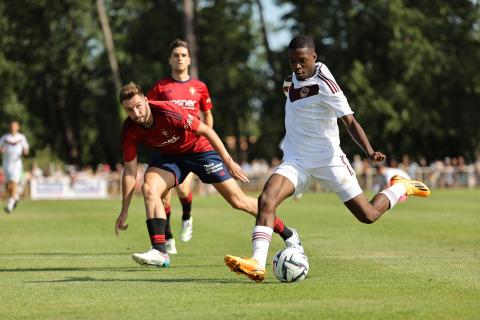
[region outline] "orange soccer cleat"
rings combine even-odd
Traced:
[[[250,279],[254,281],[259,282],[263,281],[266,275],[265,268],[260,267],[259,263],[255,259],[251,258],[235,257],[237,256],[226,255],[224,258],[225,264],[229,267],[231,271],[238,273],[236,274],[241,274],[245,275]]]
[[[412,195],[420,197],[426,197],[430,196],[430,191],[429,189],[423,182],[419,181],[412,180],[404,178],[398,175],[394,175],[390,180],[390,184],[391,186],[397,183],[401,183],[405,185],[406,189],[406,194],[407,196]]]

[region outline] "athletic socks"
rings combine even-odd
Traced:
[[[388,199],[390,203],[390,205],[389,209],[392,209],[398,202],[401,196],[405,195],[407,190],[406,189],[405,185],[402,183],[397,183],[380,192],[381,193],[385,195]]]
[[[189,220],[191,216],[192,197],[192,192],[190,192],[186,198],[180,198],[179,196],[179,199],[182,205],[182,210],[183,212],[182,216],[182,220]]]
[[[273,231],[281,236],[284,241],[291,237],[293,234],[293,232],[287,227],[286,227],[281,219],[277,217],[275,217],[274,226]]]
[[[165,236],[166,240],[173,238],[173,237],[170,226],[171,208],[170,206],[166,207],[165,206],[166,219]]]
[[[273,232],[272,228],[265,226],[255,226],[253,230],[252,237],[253,258],[259,263],[262,268],[265,268],[268,252],[269,247],[271,240],[271,236]]]
[[[166,219],[158,218],[154,218],[146,220],[147,227],[149,234],[151,243],[153,248],[163,253],[166,253],[165,241],[165,235]]]

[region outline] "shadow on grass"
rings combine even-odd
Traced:
[[[192,278],[160,279],[98,279],[90,277],[66,277],[68,278],[57,280],[53,280],[31,281],[24,283],[39,284],[66,283],[79,282],[96,282],[100,283],[107,282],[133,282],[158,283],[201,283],[234,284],[244,284],[259,285],[255,283],[242,278],[236,279],[224,279],[202,278]],[[277,284],[280,282],[270,282],[268,281],[261,284]]]
[[[130,254],[132,253],[126,252],[97,252],[93,253],[85,252],[43,252],[35,253],[29,252],[27,253],[0,253],[0,257],[4,257],[17,256],[21,257],[50,256],[68,256],[72,257],[77,256],[121,256]]]
[[[47,267],[31,268],[33,267],[25,268],[8,268],[0,269],[0,273],[15,272],[68,272],[89,271],[93,272],[98,271],[107,271],[130,272],[141,272],[150,271],[154,272],[165,268],[158,268],[160,267],[150,266],[124,267],[97,267],[94,266],[90,267]],[[191,268],[197,268],[226,267],[222,264],[196,265],[180,265],[170,266],[169,265],[168,269]]]

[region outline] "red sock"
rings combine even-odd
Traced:
[[[275,216],[274,227],[274,232],[277,233],[282,233],[284,231],[284,227],[285,227],[283,222],[280,218],[276,217]]]

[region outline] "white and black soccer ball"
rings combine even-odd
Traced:
[[[276,253],[273,260],[273,270],[275,275],[277,279],[283,282],[297,282],[303,280],[307,276],[309,269],[309,265],[306,256],[296,249],[294,248],[284,248]]]

